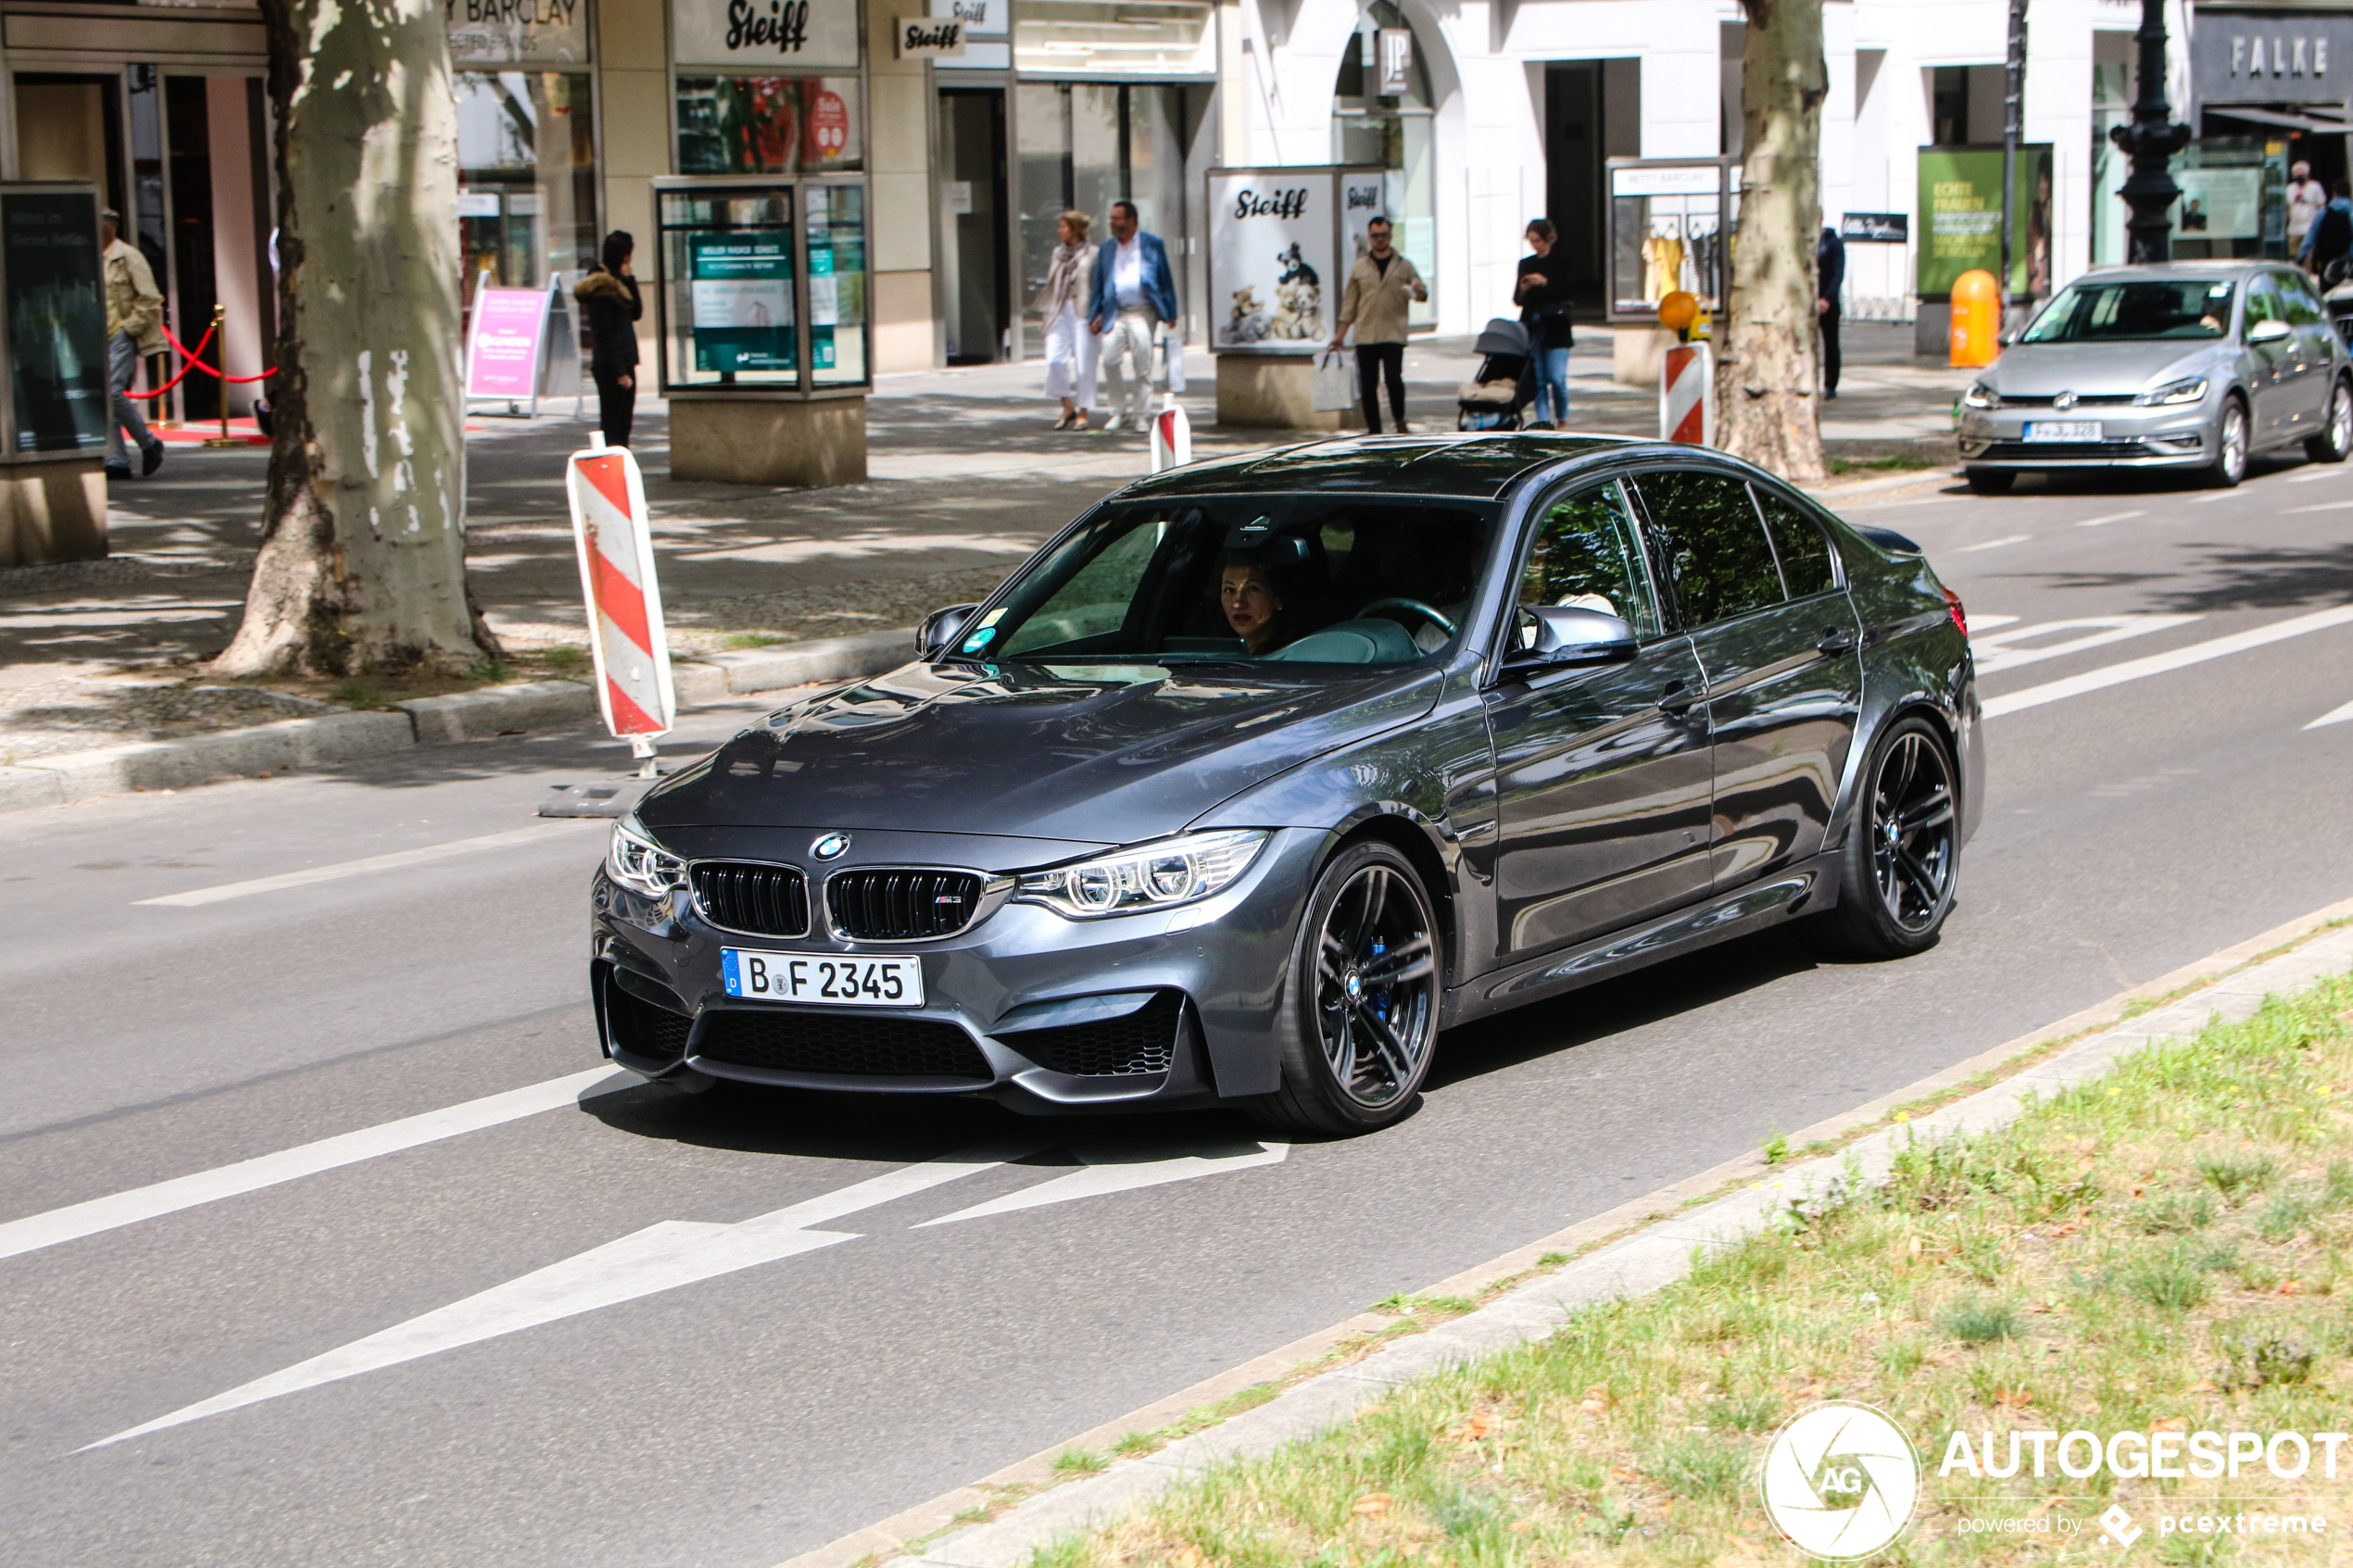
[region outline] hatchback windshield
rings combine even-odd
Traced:
[[[1266,660],[1305,665],[1396,665],[1441,654],[1458,643],[1476,584],[1487,566],[1493,521],[1490,510],[1459,503],[1365,502],[1319,496],[1202,498],[1111,508],[1024,571],[1004,599],[954,645],[960,656],[994,661],[1186,662]]]
[[[2207,339],[2222,337],[2229,328],[2234,283],[2224,279],[2169,279],[2106,282],[2082,281],[2065,290],[2034,320],[2022,341],[2034,344],[2165,339]]]

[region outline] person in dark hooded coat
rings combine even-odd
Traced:
[[[584,274],[574,289],[591,341],[590,370],[598,392],[600,424],[608,445],[626,446],[630,441],[639,359],[635,326],[643,315],[642,298],[631,270],[635,238],[625,231],[614,231],[604,239],[600,266]]]

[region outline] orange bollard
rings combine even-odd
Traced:
[[[1999,301],[1997,282],[1990,272],[1979,269],[1962,273],[1953,285],[1950,308],[1949,363],[1954,368],[1975,368],[1992,364],[1999,353]]]

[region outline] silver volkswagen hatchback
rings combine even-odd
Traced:
[[[2237,485],[2252,452],[2299,441],[2315,462],[2342,462],[2353,449],[2353,367],[2308,277],[2284,263],[2220,261],[2097,269],[2061,290],[1961,397],[1959,448],[1969,483],[1982,494],[2007,491],[2020,471],[2108,467],[2203,469],[2217,485]]]

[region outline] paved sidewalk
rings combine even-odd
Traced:
[[[1149,470],[1142,436],[1054,433],[1035,364],[884,377],[869,404],[870,482],[817,492],[673,482],[667,475],[667,410],[656,400],[641,406],[637,447],[657,521],[659,566],[675,652],[691,656],[910,626],[933,607],[979,597],[1039,541],[1111,489]],[[157,476],[113,487],[110,559],[0,571],[0,763],[368,707],[410,693],[324,683],[263,688],[206,681],[200,665],[225,646],[238,620],[258,535],[268,451],[174,446]],[[510,678],[573,672],[544,655],[584,639],[577,575],[561,484],[563,457],[585,445],[588,427],[565,411],[528,420],[473,415],[469,445],[469,553],[477,595],[516,661]],[[1948,427],[1954,372],[1913,361],[1907,328],[1859,323],[1848,327],[1846,386],[1825,430],[1836,451],[1865,457],[1898,450],[1944,455],[1931,438]],[[1607,337],[1590,332],[1572,358],[1572,421],[1578,428],[1633,435],[1655,433],[1655,393],[1612,383]],[[1416,342],[1406,358],[1411,413],[1421,430],[1452,429],[1454,389],[1478,365],[1466,339]],[[1187,396],[1199,458],[1308,439],[1301,433],[1214,428],[1214,363],[1197,354]]]

